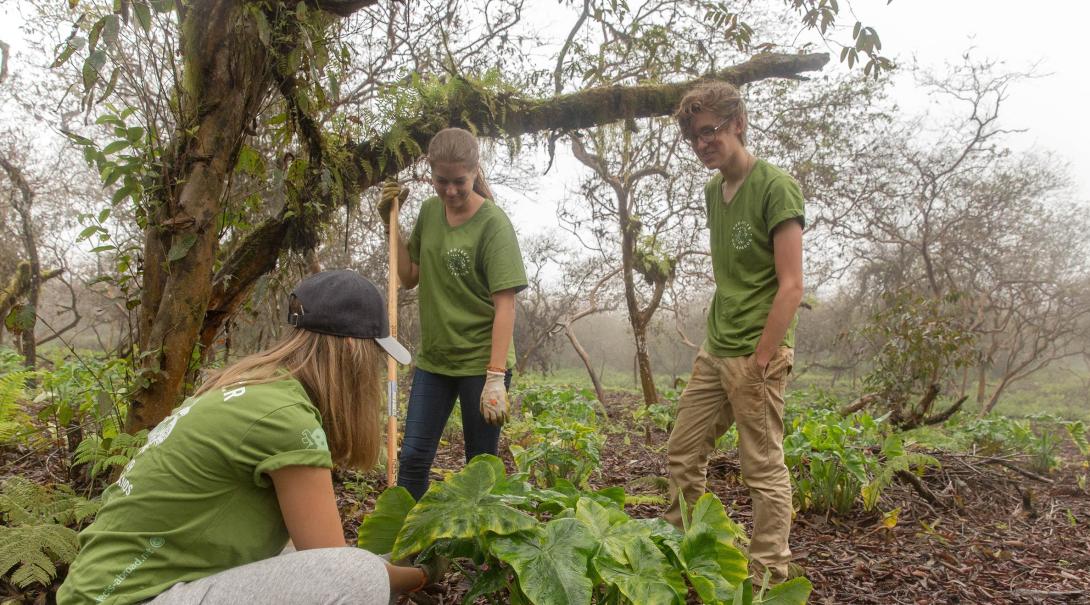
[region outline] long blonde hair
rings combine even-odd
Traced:
[[[312,402],[319,410],[333,461],[339,465],[364,470],[370,469],[377,461],[380,445],[380,416],[382,405],[381,379],[385,354],[373,340],[323,334],[295,328],[287,337],[269,349],[247,356],[208,377],[196,394],[241,383],[258,384],[281,380],[290,375],[301,383]]]
[[[484,176],[483,170],[480,165],[479,143],[475,136],[470,132],[464,129],[452,127],[441,130],[435,134],[429,143],[427,154],[429,164],[444,163],[459,164],[471,169],[475,167],[477,172],[472,189],[479,195],[487,199],[493,199],[493,194]]]

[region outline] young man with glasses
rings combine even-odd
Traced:
[[[793,361],[795,315],[803,294],[802,255],[804,204],[799,185],[784,171],[752,155],[746,148],[747,116],[739,90],[729,83],[702,83],[684,96],[675,115],[682,132],[705,167],[716,172],[704,189],[716,289],[708,311],[707,336],[695,360],[692,376],[679,401],[677,419],[667,447],[672,501],[664,516],[672,524],[682,526],[682,497],[690,509],[706,488],[707,461],[717,439],[734,423],[739,433],[738,449],[743,481],[749,488],[753,504],[753,529],[749,552],[752,572],[759,581],[767,570],[773,583],[786,580],[791,553],[788,542],[792,512],[790,477],[784,461],[783,436],[784,389]]]

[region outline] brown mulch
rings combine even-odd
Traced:
[[[879,508],[885,512],[900,507],[896,525],[891,530],[882,524],[882,514],[854,509],[848,518],[806,513],[797,515],[792,528],[791,547],[814,587],[810,603],[941,604],[1024,603],[1029,604],[1090,603],[1090,497],[1077,489],[1076,475],[1085,472],[1073,447],[1063,451],[1064,466],[1050,475],[1051,483],[1032,480],[1001,465],[978,458],[931,452],[942,462],[942,469],[929,469],[922,482],[939,499],[937,505],[929,504],[908,485],[894,483],[882,498]],[[602,451],[602,470],[590,478],[593,487],[624,486],[629,494],[663,495],[658,489],[666,483],[665,450],[668,433],[654,429],[648,446],[642,428],[635,425],[630,411],[639,403],[634,395],[610,394],[606,400],[612,426]],[[709,488],[722,499],[733,519],[751,529],[751,502],[746,487],[740,483],[737,457],[733,452],[715,454],[709,464]],[[461,435],[449,433],[450,444],[440,448],[435,467],[456,470],[464,464]],[[439,603],[458,603],[469,586],[454,573],[433,595]],[[666,507],[663,503],[645,502],[627,509],[632,517],[655,517]],[[359,503],[351,496],[341,503],[351,510],[370,510],[371,502]],[[505,442],[500,449],[509,469],[513,467]],[[377,486],[385,479],[373,474]]]
[[[907,485],[896,483],[884,495],[879,508],[885,512],[900,507],[897,523],[892,529],[884,527],[880,513],[866,513],[857,507],[848,518],[807,513],[797,515],[792,528],[791,547],[814,587],[810,603],[951,604],[1002,603],[1090,603],[1090,497],[1076,487],[1076,476],[1087,472],[1073,447],[1066,443],[1062,467],[1048,476],[1049,482],[1031,479],[984,458],[938,453],[943,469],[929,469],[922,482],[939,500],[931,505]],[[645,494],[644,502],[627,510],[635,518],[661,515],[665,468],[666,432],[654,430],[647,445],[642,427],[634,426],[631,411],[638,402],[633,394],[609,394],[606,407],[610,415],[600,472],[590,477],[593,487],[624,486],[629,494]],[[381,470],[363,474],[338,472],[336,478],[339,507],[346,522],[346,537],[354,541],[360,518],[371,509],[385,479]],[[751,502],[745,487],[740,483],[738,462],[734,453],[716,453],[709,464],[709,488],[722,499],[733,519],[750,528]],[[1,476],[20,474],[45,483],[66,481],[64,461],[56,450],[45,455],[24,451],[0,451]],[[448,431],[449,442],[440,447],[435,468],[457,470],[464,464],[461,434]],[[453,574],[431,593],[437,603],[458,603],[468,587],[458,574]],[[0,587],[0,600],[15,598],[17,602],[50,602],[51,593],[17,591],[7,583]],[[514,469],[504,441],[500,448],[509,469]]]

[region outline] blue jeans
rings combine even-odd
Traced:
[[[398,485],[406,488],[415,499],[419,500],[428,489],[430,469],[442,434],[456,398],[460,401],[466,461],[480,454],[497,454],[500,428],[486,423],[479,410],[479,404],[486,376],[455,377],[437,374],[416,368],[409,397],[404,436],[398,460]],[[505,387],[510,388],[511,373],[509,369],[505,376]]]

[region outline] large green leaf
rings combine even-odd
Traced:
[[[687,590],[681,574],[648,537],[636,537],[624,546],[627,565],[607,558],[596,559],[595,566],[599,574],[605,581],[618,587],[622,593],[632,602],[642,605],[672,605],[676,603],[684,603]]]
[[[531,488],[526,495],[537,502],[539,511],[554,514],[567,509],[575,509],[579,498],[588,498],[603,506],[623,510],[625,499],[624,489],[617,487],[606,488],[592,492],[583,492],[566,479],[558,478],[551,488]]]
[[[623,509],[626,501],[626,495],[623,488],[616,486],[604,488],[594,491],[593,496],[597,501],[601,502],[605,499],[611,500],[615,505]]]
[[[763,597],[759,602],[765,605],[805,605],[812,590],[812,584],[805,578],[799,577],[787,581],[781,584],[774,586],[764,593]]]
[[[679,542],[682,537],[682,532],[674,526],[660,517],[646,519],[637,519],[635,521],[644,525],[650,529],[651,533],[652,540],[667,539],[671,539]]]
[[[465,596],[464,596],[461,603],[474,603],[477,598],[486,595],[493,595],[506,587],[508,568],[502,565],[496,564],[491,566],[486,570],[477,575]]]
[[[397,537],[403,526],[406,517],[415,504],[415,500],[405,488],[398,486],[389,489],[382,493],[377,500],[374,511],[365,517],[360,527],[357,545],[360,547],[376,554],[383,554],[391,552]]]
[[[29,304],[15,305],[4,320],[5,326],[10,330],[16,332],[28,331],[34,327],[37,317],[35,307]]]
[[[704,523],[691,529],[681,542],[679,554],[691,583],[701,598],[706,603],[731,602],[739,585],[748,577],[748,564],[745,556],[734,546],[719,540],[714,530]]]
[[[576,513],[576,518],[586,524],[594,539],[600,546],[599,552],[620,562],[628,562],[624,553],[624,546],[635,538],[640,536],[649,538],[652,532],[649,526],[632,520],[622,511],[604,506],[588,498],[582,498],[577,502]]]
[[[593,584],[588,574],[589,560],[596,547],[593,536],[584,523],[576,519],[568,518],[552,520],[543,529],[495,539],[492,544],[493,554],[510,565],[516,571],[521,589],[535,605],[577,605],[590,603]]]
[[[689,529],[694,530],[701,524],[705,524],[714,530],[719,540],[729,543],[736,539],[746,541],[746,534],[744,529],[728,517],[721,501],[712,493],[708,492],[701,496],[694,506]]]
[[[754,602],[752,580],[748,577],[736,592],[732,605],[752,605]]]
[[[446,481],[434,483],[428,491],[406,517],[404,526],[393,547],[392,558],[396,560],[422,550],[442,538],[479,538],[489,533],[504,536],[535,527],[538,523],[535,519],[503,503],[500,497],[492,493],[493,487],[504,478],[502,464],[497,457],[483,455],[475,458],[460,472],[453,475]]]

